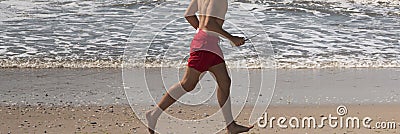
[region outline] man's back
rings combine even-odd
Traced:
[[[192,1],[185,14],[185,16],[194,16],[197,11],[200,16],[209,16],[224,20],[225,20],[225,15],[227,11],[228,5],[228,4],[227,0],[192,0]]]

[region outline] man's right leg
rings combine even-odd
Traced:
[[[192,68],[188,67],[186,71],[182,80],[171,87],[169,89],[166,94],[162,97],[160,101],[155,108],[146,112],[146,118],[148,122],[148,128],[150,133],[153,134],[157,121],[158,117],[162,114],[162,112],[174,103],[178,99],[187,92],[189,92],[193,90],[197,84],[199,80],[200,72]]]
[[[228,74],[225,63],[221,63],[209,68],[209,71],[213,73],[217,82],[218,86],[217,91],[217,98],[220,106],[222,110],[223,115],[227,124],[227,129],[229,134],[235,134],[244,132],[248,132],[253,126],[248,127],[239,125],[234,122],[234,119],[232,114],[230,96],[230,90],[231,80]]]

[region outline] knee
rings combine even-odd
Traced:
[[[181,80],[180,83],[180,84],[182,87],[186,92],[190,92],[190,91],[194,90],[194,89],[196,86],[198,81],[190,81],[183,79],[185,80]]]
[[[230,77],[228,77],[227,80],[226,80],[229,85],[231,85],[232,81]]]
[[[222,81],[222,82],[217,85],[223,90],[229,90],[231,86],[231,82],[232,84],[231,79],[232,78],[227,77],[229,78],[227,78],[223,80]]]
[[[231,78],[228,77],[226,81],[228,87],[230,88],[232,82]]]

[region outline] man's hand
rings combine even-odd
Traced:
[[[230,39],[231,43],[234,43],[232,45],[236,46],[240,46],[244,44],[245,42],[244,37],[232,36]]]

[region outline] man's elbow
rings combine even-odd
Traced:
[[[188,22],[190,20],[190,16],[185,16],[185,18]]]
[[[196,18],[196,15],[185,15],[185,19],[188,20],[195,18]]]

